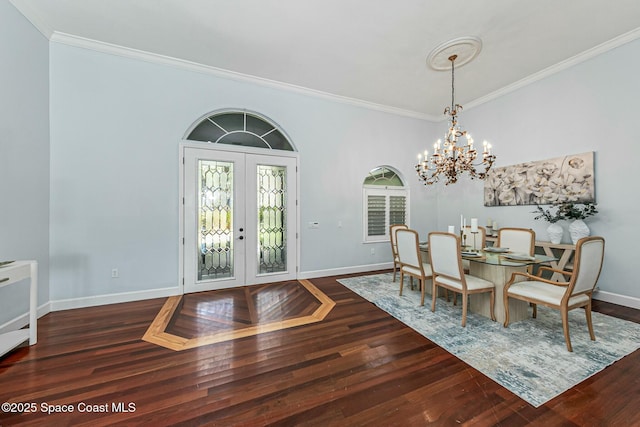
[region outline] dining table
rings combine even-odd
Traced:
[[[527,272],[530,267],[536,265],[551,264],[559,259],[553,256],[537,254],[530,256],[526,254],[512,253],[506,248],[487,247],[481,250],[473,251],[468,251],[462,248],[461,253],[462,260],[469,260],[469,274],[493,282],[495,287],[494,313],[497,322],[504,323],[506,315],[503,295],[505,286],[514,272]],[[468,311],[490,318],[490,294],[486,293],[470,294]],[[522,320],[529,316],[529,303],[509,298],[510,322]],[[428,242],[420,242],[420,248],[424,261],[428,263]],[[516,281],[525,280],[521,276],[517,276]]]
[[[506,284],[511,278],[513,272],[526,272],[531,266],[551,263],[558,260],[552,256],[536,254],[532,256],[507,252],[494,252],[497,248],[486,248],[475,253],[462,253],[462,258],[469,260],[469,274],[493,282],[495,287],[495,293],[494,312],[497,321],[503,324],[506,316],[503,293]],[[470,294],[468,310],[490,318],[490,295],[486,293]],[[509,311],[510,323],[529,317],[529,303],[511,298],[509,302]],[[524,280],[523,276],[517,276],[516,281]]]

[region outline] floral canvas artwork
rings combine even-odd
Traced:
[[[580,203],[595,202],[594,173],[594,151],[580,154],[571,155],[540,161],[530,162],[492,169],[485,180],[484,193],[484,206],[492,206],[540,205],[573,202]]]

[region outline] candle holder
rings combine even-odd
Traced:
[[[473,234],[473,246],[472,251],[475,252],[479,252],[479,251],[476,247],[476,236],[479,232],[478,231],[474,232],[472,230],[471,234]]]

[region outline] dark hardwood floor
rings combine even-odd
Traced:
[[[427,425],[519,426],[524,425],[564,426],[640,426],[640,354],[638,350],[537,409],[335,281],[337,276],[310,280],[315,286],[337,303],[330,313],[320,322],[175,352],[141,339],[167,299],[159,299],[50,313],[39,320],[39,341],[36,346],[19,348],[0,359],[0,401],[16,404],[0,413],[0,426],[21,425],[215,425],[226,426],[297,425],[338,426],[357,425],[396,426]],[[640,311],[595,301],[595,310],[640,323]],[[70,412],[43,413],[45,409],[56,411],[74,409]],[[19,407],[28,411],[10,413]]]

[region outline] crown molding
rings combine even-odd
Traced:
[[[581,63],[611,50],[640,38],[640,27],[639,27],[576,55],[542,70],[529,76],[504,87],[489,94],[469,102],[465,103],[465,109],[467,110],[503,96],[514,91]]]
[[[330,101],[400,116],[435,122],[442,122],[447,119],[442,115],[433,115],[384,105],[347,97],[255,76],[231,71],[190,61],[130,48],[51,30],[32,8],[16,0],[9,0],[40,32],[52,42],[59,43],[143,61],[170,66],[227,79],[255,84],[263,86],[296,93]],[[465,111],[498,98],[611,50],[640,38],[640,27],[639,27],[531,75],[488,94],[465,103]]]
[[[45,20],[37,13],[38,12],[26,3],[21,2],[18,0],[9,0],[12,5],[40,32],[48,39],[50,40],[53,34],[53,30],[49,27]]]
[[[117,45],[54,31],[50,38],[51,42],[58,43],[147,62],[175,67],[194,72],[212,75],[222,78],[249,83],[301,94],[340,103],[391,114],[430,121],[436,121],[440,118],[423,113],[392,107],[338,95],[259,77],[231,71],[194,62]]]

